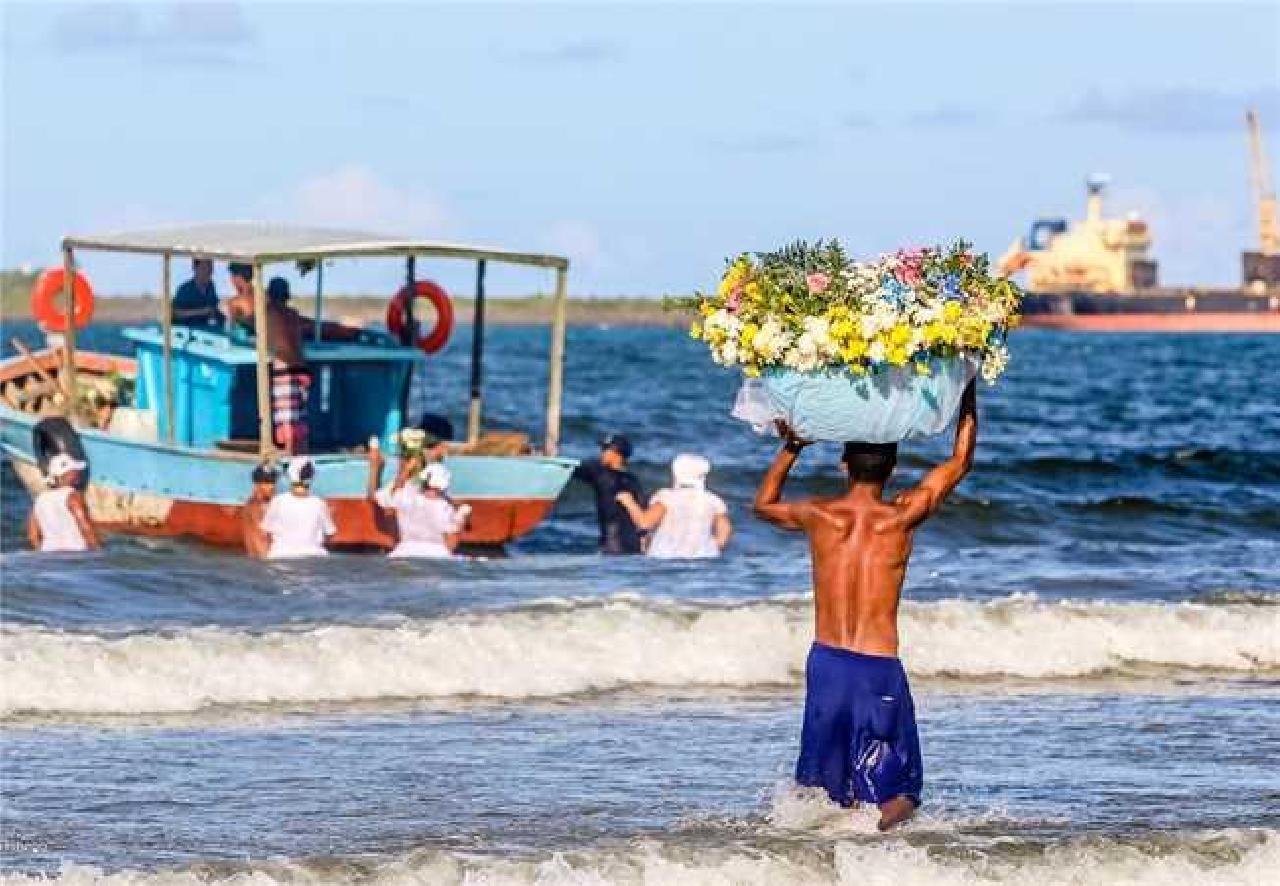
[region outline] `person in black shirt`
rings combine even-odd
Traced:
[[[641,529],[636,526],[627,510],[617,501],[618,493],[629,492],[639,503],[646,500],[638,480],[626,467],[633,450],[629,439],[619,434],[611,434],[602,441],[600,457],[582,462],[575,470],[574,477],[592,488],[596,497],[597,516],[600,529],[599,543],[601,552],[607,554],[639,554],[643,552]]]

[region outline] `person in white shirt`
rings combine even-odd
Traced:
[[[642,529],[651,531],[647,552],[648,556],[662,558],[706,558],[718,556],[726,546],[732,533],[732,526],[724,500],[706,489],[706,480],[712,466],[705,457],[689,454],[680,454],[672,461],[673,486],[660,490],[653,495],[647,508],[642,508],[630,493],[619,493],[616,500],[629,512],[634,523]]]
[[[337,532],[327,502],[310,492],[310,485],[315,475],[315,466],[311,459],[304,456],[290,459],[285,468],[291,491],[274,496],[268,506],[262,520],[262,530],[271,538],[267,555],[268,559],[280,559],[328,555],[324,541]]]
[[[79,486],[87,464],[65,453],[53,455],[48,464],[46,482],[50,488],[36,496],[27,525],[28,539],[33,549],[43,552],[80,552],[100,549],[100,542]]]
[[[444,464],[437,462],[426,465],[415,477],[402,468],[392,485],[376,490],[374,500],[378,507],[393,514],[398,530],[399,542],[388,556],[395,558],[447,558],[453,556],[471,510],[469,505],[455,506],[447,495],[451,474]],[[376,483],[376,474],[380,469],[375,457],[371,457],[371,482]]]

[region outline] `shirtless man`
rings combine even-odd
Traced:
[[[242,530],[246,552],[253,558],[262,559],[267,556],[271,539],[262,528],[262,521],[267,508],[276,493],[278,473],[274,467],[264,464],[256,467],[252,473],[252,487],[250,495],[242,508]]]
[[[306,335],[312,334],[315,324],[289,306],[290,292],[287,280],[276,276],[269,283],[267,293],[267,337],[272,360],[270,369],[272,413],[275,442],[285,453],[292,455],[307,452],[309,438],[308,405],[312,374],[306,363],[303,342]],[[254,325],[253,266],[233,262],[228,268],[236,294],[228,303],[228,310],[233,320],[253,330]],[[322,335],[329,339],[350,340],[358,336],[361,330],[325,322],[322,326]]]
[[[755,514],[781,528],[806,532],[810,542],[815,593],[815,638],[806,663],[806,701],[796,779],[802,785],[824,787],[832,800],[847,808],[859,801],[877,803],[881,813],[879,828],[884,831],[911,817],[920,803],[923,769],[912,698],[898,652],[897,612],[915,530],[935,513],[971,467],[977,434],[976,391],[972,381],[963,395],[952,456],[928,472],[918,485],[886,503],[883,490],[896,464],[896,444],[846,443],[843,458],[851,484],[841,497],[782,503],[782,486],[806,441],[798,439],[785,424],[778,424],[785,444],[763,479],[754,501]]]

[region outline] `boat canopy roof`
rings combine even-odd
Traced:
[[[162,255],[175,255],[256,263],[267,263],[322,258],[420,256],[483,260],[564,270],[568,268],[568,259],[560,256],[409,238],[384,234],[253,221],[231,221],[182,225],[91,235],[69,235],[63,238],[62,248]]]

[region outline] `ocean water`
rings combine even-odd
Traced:
[[[752,520],[748,503],[774,445],[727,417],[736,380],[709,365],[698,345],[669,330],[573,329],[570,339],[565,435],[569,454],[586,455],[604,431],[625,430],[638,444],[637,470],[648,489],[664,483],[668,459],[686,449],[713,459],[712,487],[729,501],[738,530],[729,555],[716,562],[658,563],[597,557],[590,497],[571,487],[551,520],[498,559],[418,564],[344,555],[310,563],[265,564],[175,541],[113,537],[102,556],[38,557],[22,550],[26,495],[4,465],[0,613],[0,878],[133,883],[457,883],[1264,884],[1280,877],[1280,454],[1280,399],[1272,379],[1280,338],[1233,336],[1099,336],[1020,331],[1008,377],[980,394],[980,445],[975,471],[918,540],[902,605],[903,657],[914,684],[926,765],[925,808],[898,833],[877,835],[872,811],[842,811],[791,785],[811,610],[805,542]],[[495,427],[539,427],[547,336],[538,329],[493,329],[490,334],[487,417]],[[468,346],[466,332],[429,366],[415,397],[462,419]],[[838,489],[834,447],[806,451],[791,488],[810,495]],[[947,452],[947,437],[904,446],[902,483]],[[98,348],[120,348],[117,330],[92,330]]]

